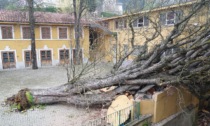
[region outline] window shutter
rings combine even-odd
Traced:
[[[176,14],[175,19],[175,23],[176,23],[182,19],[183,15],[183,11],[182,10],[178,10],[176,11],[175,12],[175,16]]]
[[[160,16],[160,22],[162,25],[166,25],[166,13],[161,13]]]
[[[144,16],[144,26],[149,26],[149,21],[148,17]]]

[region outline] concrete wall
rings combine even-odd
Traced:
[[[149,100],[141,100],[140,103],[140,111],[142,115],[147,114],[151,114],[153,115],[152,120],[153,123],[155,123],[159,122],[176,113],[181,111],[187,107],[188,106],[192,104],[195,106],[197,106],[199,102],[198,99],[185,89],[181,88],[175,89],[177,88],[170,88],[162,92],[154,94],[153,97],[153,99]]]
[[[180,114],[176,117],[164,124],[163,126],[193,126],[193,125],[195,122],[196,110],[194,109],[191,111],[186,111],[186,113],[184,112],[181,114]]]

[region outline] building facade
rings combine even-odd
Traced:
[[[36,22],[35,27],[36,49],[38,65],[39,67],[48,66],[54,66],[59,65],[65,63],[65,60],[71,58],[69,59],[75,60],[75,49],[74,24],[74,20],[71,16],[66,14],[50,13],[36,12],[35,14]],[[7,11],[1,10],[0,13],[0,70],[4,69],[17,68],[17,69],[26,68],[31,66],[31,52],[30,29],[28,20],[28,16],[27,12],[13,11]],[[85,21],[83,21],[83,27],[81,39],[81,59],[83,62],[87,62],[89,57],[89,26],[85,24]]]
[[[161,35],[153,39],[149,43],[147,48],[148,52],[150,50],[168,36],[174,27],[175,24],[182,19],[192,12],[194,4],[197,2],[193,0],[186,0],[186,2],[175,4],[171,4],[167,6],[151,8],[145,5],[146,8],[139,12],[104,19],[99,22],[106,27],[116,35],[107,37],[106,43],[109,48],[108,52],[112,52],[107,60],[115,62],[115,60],[120,58],[125,54],[132,50],[131,44],[131,40],[133,36],[134,37],[134,45],[137,49],[126,59],[130,60],[134,59],[144,47],[144,43],[153,36],[156,31],[155,28],[158,28]],[[198,13],[195,13],[189,21],[184,32],[176,39],[178,40],[185,37],[185,36],[189,35],[190,29],[189,28],[195,29],[210,20],[210,4],[205,5]],[[133,28],[134,34],[136,35],[132,36],[131,27],[128,25],[131,24]]]
[[[149,43],[147,49],[148,51],[159,43],[168,36],[176,23],[188,15],[192,10],[195,3],[194,1],[188,1],[190,2],[156,8],[148,10],[144,10],[136,13],[113,17],[104,19],[97,22],[82,20],[81,51],[80,57],[83,62],[94,61],[100,59],[107,62],[115,62],[126,54],[132,50],[131,44],[132,36],[134,40],[134,45],[137,49],[126,59],[133,60],[144,47],[144,43],[156,33],[159,32],[158,37],[153,38]],[[66,63],[66,59],[70,59],[75,62],[75,45],[74,20],[72,16],[67,14],[37,12],[35,13],[36,23],[35,27],[36,43],[36,50],[39,67],[60,65]],[[26,68],[31,66],[30,40],[28,16],[27,12],[13,11],[8,11],[0,10],[0,69],[18,68]],[[181,39],[189,35],[191,30],[202,25],[210,20],[210,6],[206,4],[198,13],[194,14],[186,26],[186,32],[183,32],[176,40]],[[131,24],[135,33],[133,37],[129,23]],[[155,30],[155,26],[160,29],[159,31]]]

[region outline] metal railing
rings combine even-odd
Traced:
[[[134,121],[139,120],[140,118],[140,102],[134,102],[133,105],[130,106],[121,110],[120,110],[108,115],[101,118],[95,119],[96,120],[91,120],[85,123],[83,126],[126,126],[133,122]]]

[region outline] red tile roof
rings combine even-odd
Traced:
[[[74,22],[74,17],[72,15],[68,14],[59,13],[43,12],[35,12],[34,14],[35,18],[35,22],[38,23],[47,23],[64,24],[73,24]],[[1,10],[0,11],[0,22],[16,22],[25,23],[29,22],[29,19],[28,12],[20,11]],[[85,23],[84,19],[82,22]]]

